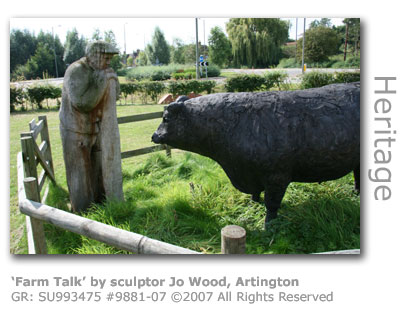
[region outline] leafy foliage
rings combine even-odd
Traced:
[[[268,90],[274,87],[280,88],[280,87],[288,77],[286,73],[277,71],[275,72],[268,72],[263,75],[251,74],[240,74],[227,79],[225,87],[228,92],[252,92],[262,90]]]
[[[165,39],[164,34],[158,27],[156,27],[152,38],[152,43],[147,45],[146,51],[150,64],[154,65],[161,64],[168,64],[170,61],[170,52],[169,47]]]
[[[317,27],[306,30],[305,35],[305,39],[304,58],[306,62],[320,62],[329,60],[329,56],[336,54],[338,51],[339,43],[339,39],[337,33],[333,29],[322,26]],[[303,40],[302,38],[298,40],[297,51],[297,57],[300,62],[302,58],[302,44]]]
[[[82,36],[80,37],[77,30],[74,28],[73,30],[68,32],[67,35],[65,45],[64,58],[64,62],[69,65],[70,64],[84,56],[85,56],[86,41],[84,37]]]
[[[17,106],[22,104],[23,103],[24,95],[23,89],[18,87],[10,86],[10,112],[14,112],[15,111]]]
[[[360,72],[338,72],[334,74],[332,73],[327,73],[323,72],[313,71],[314,72],[309,72],[303,75],[301,86],[302,89],[315,88],[324,86],[329,84],[338,83],[344,83],[355,82],[360,81]]]
[[[278,63],[280,58],[280,46],[287,40],[288,36],[289,24],[282,20],[274,18],[232,18],[227,24],[227,32],[232,45],[233,65],[245,65],[249,67],[267,67]]]
[[[38,108],[42,110],[42,102],[46,99],[57,99],[61,97],[62,92],[61,88],[56,86],[51,85],[47,84],[49,85],[37,85],[27,88],[27,93],[29,100],[33,103],[37,104]]]
[[[208,41],[209,45],[209,56],[210,62],[220,67],[224,67],[229,64],[229,60],[231,59],[232,51],[231,45],[227,37],[224,33],[220,27],[217,26],[211,29],[210,34]]]

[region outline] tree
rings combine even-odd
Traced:
[[[116,38],[114,32],[111,30],[104,32],[104,41],[109,43],[113,45],[118,51],[119,53],[119,47],[116,41]]]
[[[146,66],[148,63],[148,59],[147,55],[145,51],[140,51],[138,57],[138,64],[141,66]]]
[[[168,64],[170,61],[170,52],[169,47],[165,39],[163,32],[156,26],[152,39],[152,43],[147,45],[146,50],[147,55],[150,63],[153,64]]]
[[[95,28],[92,36],[91,39],[93,41],[97,41],[102,40],[102,38],[100,30],[97,28],[96,30]]]
[[[321,27],[319,26],[330,28],[332,26],[331,19],[327,18],[322,18],[319,20],[313,20],[310,24],[309,26],[310,30],[312,28]]]
[[[216,26],[217,27],[212,28],[210,32],[210,36],[208,40],[209,46],[209,58],[211,62],[221,67],[223,67],[227,65],[231,56],[232,52],[231,45],[228,39],[220,27]]]
[[[29,60],[26,65],[26,71],[25,78],[28,79],[43,78],[46,74],[50,75],[54,74],[55,69],[54,54],[51,48],[49,48],[45,43],[40,43],[37,48],[35,53]]]
[[[18,65],[25,65],[31,56],[35,53],[37,46],[37,41],[36,37],[27,30],[22,31],[17,29],[13,29],[10,33],[10,74],[14,73]]]
[[[346,59],[348,43],[348,42],[352,42],[354,44],[353,51],[355,55],[360,47],[360,19],[358,18],[346,18],[342,21],[345,25],[345,30],[344,51],[344,62]]]
[[[67,35],[65,44],[64,57],[64,62],[68,65],[79,59],[84,56],[85,56],[86,41],[84,37],[83,36],[79,37],[79,35],[76,29],[74,28],[73,30],[68,32]]]
[[[322,26],[312,28],[308,29],[305,33],[305,40],[304,57],[306,62],[320,62],[327,61],[330,56],[336,54],[338,51],[339,43],[339,39],[337,35],[336,31],[330,28]],[[302,50],[302,43],[303,39],[302,38],[298,40],[297,51],[297,58],[301,60]]]
[[[59,37],[48,32],[44,33],[42,30],[37,37],[37,41],[39,45],[41,44],[46,47],[51,51],[55,60],[54,63],[54,67],[50,75],[57,76],[57,71],[55,68],[55,61],[57,62],[58,74],[59,77],[63,76],[66,69],[66,66],[63,59],[64,57],[64,48],[60,41]],[[54,56],[55,52],[55,58]]]
[[[183,64],[185,63],[184,46],[184,45],[181,39],[177,38],[173,40],[173,44],[171,48],[171,61],[172,63]]]
[[[233,63],[238,66],[245,65],[249,67],[267,67],[273,64],[278,64],[280,57],[280,46],[285,43],[288,36],[289,22],[275,18],[232,18],[227,24],[227,32],[232,45]]]

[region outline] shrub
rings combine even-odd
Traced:
[[[238,75],[227,79],[225,87],[228,92],[252,92],[262,90],[268,90],[274,87],[278,87],[280,90],[280,87],[284,82],[287,78],[287,74],[284,72],[274,71],[276,72],[268,72],[263,75],[249,74],[251,75],[243,74]]]
[[[225,86],[226,90],[229,92],[253,92],[261,89],[264,84],[264,77],[254,74],[241,74],[227,79]]]
[[[301,68],[301,61],[296,61],[296,59],[294,58],[287,58],[289,59],[284,58],[283,60],[282,58],[277,66],[277,68]]]
[[[329,84],[334,83],[334,75],[331,73],[327,73],[315,71],[313,71],[304,74],[302,79],[301,86],[302,89],[315,88],[324,86]]]
[[[167,86],[168,90],[174,97],[182,95],[187,95],[192,92],[199,94],[206,91],[208,94],[212,93],[216,85],[216,82],[211,80],[204,80],[200,81],[196,80],[189,80],[185,81],[168,81]]]
[[[268,72],[264,73],[264,88],[267,90],[272,89],[270,88],[277,87],[280,91],[282,85],[288,77],[287,73],[285,72],[275,71],[273,72]]]
[[[10,112],[14,112],[16,109],[17,105],[19,105],[23,103],[24,95],[23,89],[12,86],[10,86]]]
[[[336,72],[335,74],[334,81],[337,83],[345,83],[356,82],[360,81],[360,72]]]
[[[28,97],[31,103],[35,103],[38,107],[40,109],[42,109],[42,102],[46,99],[57,99],[61,97],[62,91],[60,87],[55,86],[47,84],[45,85],[37,85],[27,88],[27,91]]]
[[[207,73],[208,77],[216,77],[220,76],[221,70],[220,72],[220,68],[216,65],[214,64],[210,64],[207,68]],[[203,66],[203,73],[205,76],[205,70]]]
[[[211,80],[206,80],[198,82],[200,83],[200,87],[199,92],[204,92],[205,90],[207,94],[211,94],[213,91],[216,85],[216,82]]]
[[[314,71],[304,74],[301,84],[301,88],[304,89],[321,87],[329,84],[336,83],[346,83],[360,81],[360,72],[347,72],[327,73]]]
[[[153,101],[157,102],[159,95],[165,90],[165,86],[163,82],[155,81],[141,81],[137,86],[137,91],[139,91],[142,95],[142,99],[145,103],[146,102],[148,97],[150,97]]]

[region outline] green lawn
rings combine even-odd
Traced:
[[[320,184],[291,184],[287,192],[276,220],[270,230],[264,232],[265,205],[251,201],[250,196],[237,191],[232,185],[222,169],[213,160],[197,155],[173,149],[171,160],[162,152],[123,160],[124,190],[126,201],[122,203],[112,202],[96,205],[81,215],[156,239],[206,253],[220,253],[220,231],[225,225],[234,224],[244,227],[247,232],[247,253],[307,253],[356,248],[360,247],[360,198],[354,191],[352,174],[341,179]],[[17,187],[16,156],[20,149],[19,133],[27,129],[29,120],[45,113],[48,117],[54,163],[58,185],[50,189],[48,204],[67,210],[68,198],[59,132],[57,111],[14,114],[10,116],[10,169],[11,253],[25,253],[27,249],[24,231],[24,216],[17,211]],[[46,225],[47,244],[50,253],[122,253],[121,251],[52,226]],[[150,137],[161,121],[156,119],[147,121],[120,125],[121,149],[125,151],[151,145]],[[163,106],[155,105],[133,105],[129,106],[118,106],[118,116],[162,110]]]

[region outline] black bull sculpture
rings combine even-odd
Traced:
[[[319,182],[337,179],[354,170],[355,186],[359,192],[360,181],[360,82],[347,84],[335,84],[313,89],[293,91],[246,93],[224,93],[212,94],[188,100],[184,95],[168,106],[163,116],[163,121],[152,137],[152,142],[169,145],[173,147],[198,153],[211,158],[220,164],[235,187],[242,192],[252,194],[253,200],[258,201],[261,192],[265,190],[265,203],[267,210],[266,223],[277,217],[277,212],[289,182]]]

